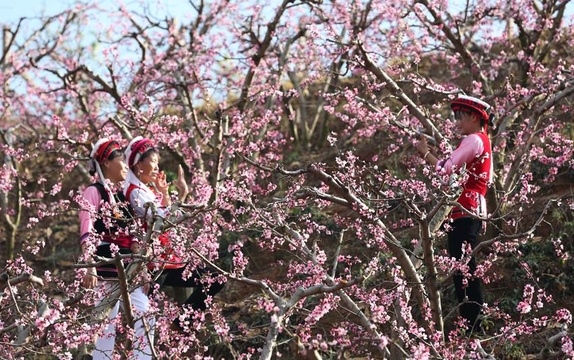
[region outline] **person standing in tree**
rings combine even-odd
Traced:
[[[136,218],[144,220],[144,227],[148,227],[152,220],[151,210],[146,211],[148,203],[154,203],[156,210],[156,214],[164,218],[170,214],[171,200],[168,191],[168,186],[165,173],[159,170],[159,153],[150,139],[139,136],[131,141],[125,151],[126,160],[129,168],[126,182],[124,186],[124,194],[130,203]],[[160,242],[164,249],[161,261],[151,265],[150,270],[157,268],[161,269],[162,274],[159,278],[159,284],[176,287],[191,287],[195,288],[193,292],[187,299],[184,304],[190,305],[193,310],[206,310],[208,297],[212,297],[224,287],[217,281],[206,285],[202,280],[203,275],[210,272],[206,266],[194,269],[191,276],[184,280],[183,276],[187,263],[181,261],[171,250],[169,233],[164,233],[159,236]],[[188,187],[183,176],[183,168],[179,166],[177,179],[174,183],[178,191],[179,200],[183,201],[188,193]],[[175,325],[180,326],[179,320],[175,319]]]
[[[486,217],[486,202],[485,197],[488,187],[492,181],[492,152],[490,142],[487,133],[488,125],[492,126],[492,117],[489,113],[490,105],[474,97],[460,95],[450,103],[459,133],[464,136],[458,147],[448,156],[443,158],[431,153],[424,136],[417,145],[417,150],[425,161],[435,166],[437,172],[449,174],[464,170],[462,188],[462,193],[457,201],[459,205],[453,208],[450,215],[451,223],[448,232],[448,250],[451,257],[461,260],[468,245],[474,250],[478,236],[483,224],[481,220],[476,217]],[[469,334],[480,330],[479,316],[482,310],[483,298],[480,279],[473,276],[476,269],[476,262],[474,256],[468,260],[469,273],[470,277],[465,280],[465,275],[459,272],[454,275],[455,290],[460,306],[459,310],[461,317],[465,320]]]
[[[80,243],[84,260],[92,257],[91,249],[95,246],[95,255],[106,258],[113,258],[113,253],[125,254],[138,253],[140,246],[136,239],[128,233],[128,220],[132,217],[122,192],[116,189],[126,178],[127,170],[119,142],[104,137],[96,143],[90,155],[90,174],[96,175],[97,181],[86,188],[83,192],[83,200],[79,214],[80,224]],[[149,332],[147,330],[142,317],[149,309],[149,300],[143,288],[138,286],[130,295],[131,302],[137,312],[135,318],[135,337],[133,354],[135,359],[152,359],[151,345],[154,337],[154,319],[148,319]],[[118,269],[112,264],[88,268],[82,280],[83,287],[90,289],[98,287],[103,296],[96,306],[99,306],[108,295],[118,288]],[[96,342],[93,354],[93,359],[112,359],[114,354],[116,326],[112,321],[106,328]],[[115,319],[123,303],[119,300],[115,302],[109,317],[111,321]]]

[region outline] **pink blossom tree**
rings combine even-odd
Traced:
[[[524,247],[546,236],[545,224],[552,223],[553,256],[559,267],[569,262],[572,240],[552,214],[572,222],[571,180],[574,163],[570,113],[574,89],[570,51],[572,35],[571,1],[471,1],[462,6],[422,0],[334,2],[303,0],[250,3],[230,1],[191,1],[186,13],[174,18],[149,7],[108,9],[80,5],[52,17],[8,25],[3,32],[2,74],[0,195],[5,243],[1,278],[0,349],[16,358],[35,352],[67,358],[83,354],[102,325],[106,308],[93,310],[95,294],[81,289],[78,282],[87,264],[77,264],[77,227],[64,226],[76,223],[79,191],[91,182],[85,166],[91,143],[103,136],[123,137],[125,145],[135,135],[149,136],[160,146],[165,169],[173,171],[177,163],[183,164],[193,193],[185,204],[177,204],[184,216],[156,220],[157,229],[172,228],[176,235],[174,249],[193,266],[208,262],[220,272],[209,281],[226,281],[226,287],[205,312],[183,309],[188,318],[183,334],[169,330],[170,323],[182,310],[165,292],[154,293],[151,312],[140,316],[156,319],[155,357],[297,358],[495,358],[514,344],[535,338],[544,340],[524,350],[539,355],[572,356],[572,308],[559,304],[528,263],[520,260]],[[467,265],[446,255],[442,224],[457,196],[420,160],[412,146],[424,131],[442,152],[450,152],[457,142],[448,110],[449,99],[461,92],[480,97],[494,106],[496,128],[490,130],[495,156],[495,182],[489,192],[488,232],[474,252],[479,258],[478,274],[486,285],[485,317],[489,327],[484,338],[467,338],[462,330],[449,288],[451,274]],[[518,294],[512,307],[489,293],[495,284],[513,281],[502,269],[513,258],[527,276],[511,285]],[[121,299],[139,282],[137,267],[129,267],[122,278]],[[135,313],[129,311],[117,320],[121,333],[130,334]],[[117,345],[118,355],[127,357],[133,345],[128,335]],[[156,234],[133,229],[142,240],[152,243]],[[88,260],[121,264],[121,255],[113,259]],[[151,260],[139,255],[134,264]]]

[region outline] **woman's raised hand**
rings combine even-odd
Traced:
[[[178,167],[178,177],[175,181],[174,184],[178,191],[179,195],[179,200],[182,201],[184,200],[188,193],[188,186],[185,180],[184,172],[183,168],[180,164]]]
[[[166,174],[162,171],[161,170],[158,174],[155,185],[158,191],[159,191],[164,195],[168,193],[168,185],[169,185],[166,179]]]

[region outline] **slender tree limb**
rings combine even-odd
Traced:
[[[373,62],[369,54],[361,42],[357,42],[357,46],[361,53],[364,63],[365,68],[370,71],[380,80],[384,82],[386,87],[402,104],[408,108],[410,114],[416,117],[430,134],[435,138],[438,143],[442,142],[443,136],[423,112],[404,92],[390,76]]]

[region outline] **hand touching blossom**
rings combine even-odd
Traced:
[[[423,136],[424,137],[421,137],[416,145],[417,150],[422,158],[429,163],[435,166],[438,162],[438,158],[432,154],[428,145],[427,139]]]
[[[425,137],[421,137],[417,144],[416,143],[416,147],[421,156],[424,156],[429,150],[428,143]]]

